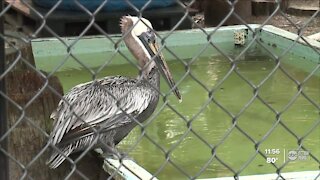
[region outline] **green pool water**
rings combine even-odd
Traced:
[[[183,78],[179,85],[183,98],[181,104],[171,93],[168,99],[168,105],[164,105],[161,98],[156,112],[145,124],[145,128],[136,127],[118,147],[121,151],[126,152],[140,165],[161,179],[184,179],[196,176],[203,178],[233,176],[233,172],[224,165],[230,166],[235,172],[241,171],[240,175],[247,175],[271,173],[276,173],[276,168],[267,162],[261,155],[256,153],[255,145],[246,135],[256,142],[260,142],[259,151],[269,157],[277,158],[275,164],[280,167],[288,160],[287,153],[291,150],[296,150],[299,146],[296,137],[292,133],[299,137],[303,137],[302,144],[315,158],[320,159],[320,119],[319,115],[320,93],[320,81],[319,76],[312,76],[302,84],[303,94],[298,93],[297,84],[286,75],[287,73],[299,82],[304,81],[310,74],[284,62],[297,59],[289,54],[281,62],[281,68],[286,70],[286,74],[279,69],[270,74],[276,65],[275,61],[268,56],[263,56],[253,53],[248,53],[233,66],[235,70],[258,88],[258,98],[253,99],[254,91],[252,87],[233,71],[226,77],[232,66],[230,62],[222,56],[215,56],[198,59],[191,63],[189,59],[184,62],[190,64],[190,72],[186,75],[186,67],[179,61],[170,61],[169,65],[174,77],[178,81]],[[80,83],[92,80],[92,75],[87,69],[75,69],[56,73],[63,85],[65,91]],[[283,167],[282,172],[313,170],[319,170],[319,163],[310,156],[305,160],[291,161]],[[108,66],[99,71],[97,77],[113,75],[137,76],[137,70],[130,64],[126,65]],[[161,91],[166,94],[169,89],[163,80],[161,86]],[[279,149],[280,154],[266,154],[269,149]],[[273,111],[281,112],[281,124],[277,122],[277,117]],[[209,96],[207,89],[213,89],[213,101],[208,100]],[[238,118],[235,123],[224,109]],[[212,159],[212,151],[211,147],[215,148],[215,155]],[[312,104],[307,98],[311,99],[318,107]],[[225,163],[225,165],[218,161],[216,157]],[[269,75],[268,80],[263,80]]]

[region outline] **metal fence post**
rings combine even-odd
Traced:
[[[0,96],[0,139],[4,133],[5,135],[5,133],[7,129],[7,113],[6,98],[2,96]],[[8,173],[9,175],[8,168],[8,158],[5,154],[0,151],[0,179],[4,180],[8,179]],[[3,38],[0,38],[0,74],[1,74],[6,71],[5,70],[5,42]],[[6,94],[5,79],[5,78],[1,79],[0,80],[0,91],[4,94]],[[0,34],[4,34],[4,16],[3,14],[0,18]],[[4,138],[0,143],[0,148],[5,151],[7,150],[7,138]],[[1,1],[0,6],[0,13],[3,9],[3,1]]]

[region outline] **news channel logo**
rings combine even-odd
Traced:
[[[289,150],[288,152],[288,156],[287,156],[289,160],[294,161],[298,160],[301,161],[308,160],[310,159],[309,155],[309,151],[299,150]]]

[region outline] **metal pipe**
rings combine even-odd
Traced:
[[[6,98],[2,96],[0,96],[0,137],[1,137],[6,133],[7,129],[7,107]],[[1,180],[5,180],[9,179],[9,178],[8,157],[3,153],[0,150],[0,178]],[[0,38],[0,74],[4,73],[5,71],[5,42],[3,38]],[[4,138],[0,143],[0,147],[2,150],[7,151],[8,149],[8,143],[7,138]],[[0,34],[4,35],[4,16],[3,14],[0,18]],[[5,78],[2,79],[0,79],[0,91],[2,91],[6,95]],[[3,9],[4,5],[4,1],[1,1],[0,6],[0,13]]]

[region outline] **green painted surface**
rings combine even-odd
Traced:
[[[280,149],[280,155],[269,155],[269,157],[278,157],[276,165],[281,166],[284,162],[284,152],[298,148],[297,139],[282,126],[277,123],[275,113],[257,99],[239,116],[241,110],[250,100],[253,96],[253,89],[235,73],[231,73],[221,85],[217,86],[218,82],[222,80],[230,69],[231,64],[225,57],[212,55],[208,58],[196,59],[190,66],[190,73],[180,82],[179,87],[184,100],[180,104],[173,95],[169,95],[169,104],[177,110],[184,118],[180,117],[167,106],[162,107],[163,103],[161,99],[156,111],[161,113],[146,122],[145,134],[162,148],[164,153],[147,138],[143,136],[140,142],[139,138],[143,135],[139,127],[135,128],[119,147],[120,151],[130,151],[130,156],[140,165],[153,174],[157,173],[158,179],[186,179],[186,177],[170,163],[166,163],[166,153],[170,152],[169,159],[176,165],[187,172],[188,176],[195,176],[205,166],[200,178],[232,176],[234,174],[215,159],[208,163],[211,156],[211,150],[208,145],[198,138],[197,134],[212,146],[217,146],[216,151],[217,156],[236,171],[244,168],[240,175],[262,174],[276,172],[275,168],[259,155],[255,153],[254,144],[246,136],[236,129],[231,130],[233,126],[231,117],[214,103],[208,100],[208,92],[197,82],[192,78],[196,78],[209,89],[215,88],[214,99],[230,112],[235,115],[239,115],[236,124],[257,142],[261,142],[259,148],[263,154],[266,149]],[[303,144],[316,158],[320,158],[319,138],[320,134],[319,121],[319,109],[310,103],[306,98],[301,95],[285,110],[288,103],[297,93],[297,85],[280,70],[276,70],[270,77],[259,89],[259,96],[275,110],[283,113],[280,117],[283,123],[299,137],[304,137]],[[236,63],[236,70],[256,86],[272,71],[276,64],[272,58],[262,55],[264,50],[252,48]],[[75,69],[56,73],[62,82],[66,91],[75,85],[92,79],[92,74],[84,69]],[[127,76],[135,77],[137,73],[136,68],[130,65],[119,65],[109,66],[98,72],[97,77],[120,74]],[[304,93],[316,103],[320,104],[320,81],[318,76],[312,76],[303,85]],[[309,170],[317,170],[319,164],[308,156],[308,160],[290,162],[282,171],[287,172]],[[290,55],[285,57],[281,62],[281,66],[297,80],[301,82],[310,74],[284,62],[299,58]],[[170,61],[169,65],[173,72],[174,78],[178,81],[187,73],[183,64],[178,61]],[[238,55],[241,49],[235,49],[227,54],[233,58]],[[162,80],[161,92],[168,93],[168,86]],[[185,122],[192,120],[192,133]],[[313,126],[317,126],[309,135],[308,132]],[[245,164],[252,158],[252,162],[245,168]],[[190,63],[190,60],[185,60],[185,63]],[[163,170],[158,171],[163,164]],[[277,127],[270,131],[272,126]],[[97,73],[97,69],[92,69]],[[222,141],[223,137],[227,138]]]
[[[265,48],[274,53],[280,52],[276,54],[281,57],[284,55],[281,53],[288,49],[288,53],[294,54],[294,55],[320,64],[320,43],[313,40],[307,39],[309,45],[302,39],[291,33],[272,26],[266,26],[259,32],[259,25],[249,25],[251,29],[241,26],[229,26],[219,28],[214,34],[215,28],[207,28],[205,33],[200,30],[189,30],[175,31],[171,34],[168,32],[160,32],[159,36],[163,39],[162,43],[163,52],[168,60],[174,60],[178,58],[183,59],[188,59],[196,56],[205,57],[213,53],[220,54],[219,51],[228,52],[233,49],[234,45],[233,35],[235,31],[244,30],[248,31],[247,46],[256,33],[256,40],[263,44]],[[110,39],[103,36],[84,37],[80,39],[75,38],[49,39],[35,39],[32,43],[37,68],[49,72],[57,70],[62,71],[75,68],[78,69],[83,67],[82,65],[92,68],[100,67],[102,64],[109,63],[113,65],[121,64],[125,64],[133,59],[124,44],[119,35],[112,35]],[[204,51],[205,47],[211,48],[214,46],[208,45],[208,39],[218,48],[213,52]],[[305,63],[301,62],[296,66],[301,67]],[[187,52],[185,48],[192,46],[195,48],[189,48]],[[293,41],[297,41],[292,47]],[[257,46],[256,42],[251,46]],[[292,61],[293,65],[297,61]],[[312,48],[308,45],[315,46]],[[95,58],[91,58],[93,54]],[[267,55],[270,52],[266,51]],[[309,68],[303,68],[307,70]]]
[[[296,35],[286,31],[276,28],[280,32],[276,33],[273,31],[277,30],[272,27],[268,27],[273,29],[268,29],[264,31],[260,35],[260,39],[266,47],[271,46],[271,48],[267,48],[272,52],[276,52],[274,50],[278,51],[275,53],[278,57],[282,57],[286,55],[288,53],[294,54],[296,56],[301,57],[306,60],[310,60],[314,62],[315,63],[320,63],[320,43],[316,41],[304,37],[304,39],[300,38]]]
[[[78,41],[76,38],[50,39],[38,39],[33,41],[32,44],[34,54],[37,68],[45,71],[50,72],[54,69],[61,71],[67,70],[71,68],[80,68],[82,67],[81,63],[91,68],[99,67],[106,62],[111,62],[113,65],[129,63],[126,59],[132,60],[132,57],[124,45],[123,41],[120,40],[119,35],[114,35],[109,39],[103,36],[84,37]],[[207,51],[202,52],[203,48],[207,45],[208,36],[201,31],[197,30],[189,30],[187,31],[176,31],[171,34],[168,32],[162,32],[158,34],[164,39],[161,48],[164,48],[163,52],[168,59],[172,60],[178,57],[181,59],[188,59],[195,56],[208,56]],[[210,36],[212,40],[219,49],[223,51],[228,51],[234,48],[233,39],[233,32],[245,27],[243,26],[234,26],[232,27],[223,27]],[[206,34],[210,34],[215,29],[208,29]],[[191,46],[195,47],[185,51],[185,47],[189,47]],[[95,58],[90,58],[94,54]],[[114,60],[115,55],[117,60]]]

